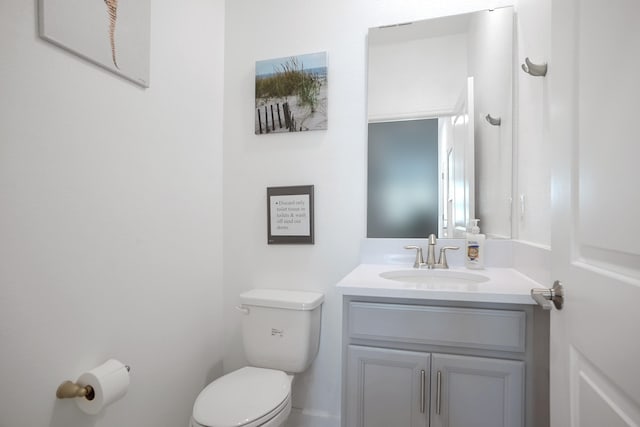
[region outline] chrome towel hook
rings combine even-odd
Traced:
[[[493,117],[489,114],[487,114],[485,118],[489,124],[493,125],[494,126],[500,126],[501,124],[501,119],[500,117],[496,118]]]
[[[541,64],[535,64],[530,61],[527,56],[525,59],[525,64],[521,64],[523,71],[533,76],[546,76],[547,72],[547,67],[548,69],[547,63]]]

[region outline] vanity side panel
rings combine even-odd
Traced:
[[[550,313],[535,305],[532,309],[532,344],[528,347],[533,350],[529,353],[531,358],[528,362],[530,369],[527,381],[530,388],[530,395],[526,402],[532,406],[528,408],[531,412],[530,423],[531,427],[549,427],[550,423],[550,368],[549,364],[550,356]]]

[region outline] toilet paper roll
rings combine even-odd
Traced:
[[[103,364],[91,370],[80,375],[76,383],[84,387],[88,385],[93,388],[94,394],[92,400],[90,395],[86,397],[75,399],[78,406],[83,412],[93,415],[97,414],[107,406],[121,398],[126,394],[129,384],[129,373],[127,367],[116,359],[111,359]]]

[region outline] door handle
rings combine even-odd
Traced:
[[[425,370],[421,370],[420,385],[420,411],[421,413],[425,413],[425,377],[426,375]]]
[[[441,410],[441,396],[442,380],[442,376],[441,371],[437,371],[437,375],[436,376],[437,380],[436,389],[436,414],[440,416]]]
[[[554,305],[557,310],[562,310],[564,299],[564,289],[560,281],[556,280],[552,288],[547,289],[535,288],[531,289],[531,297],[545,310],[550,310]]]

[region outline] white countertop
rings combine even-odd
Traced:
[[[344,295],[395,298],[405,298],[454,301],[483,302],[522,304],[536,304],[530,295],[531,288],[543,288],[543,286],[512,268],[488,268],[480,270],[470,270],[465,268],[453,267],[446,271],[478,274],[488,277],[487,281],[479,283],[462,283],[442,284],[414,283],[388,279],[380,277],[380,273],[398,270],[411,270],[411,266],[391,264],[360,264],[336,285],[339,292]]]

